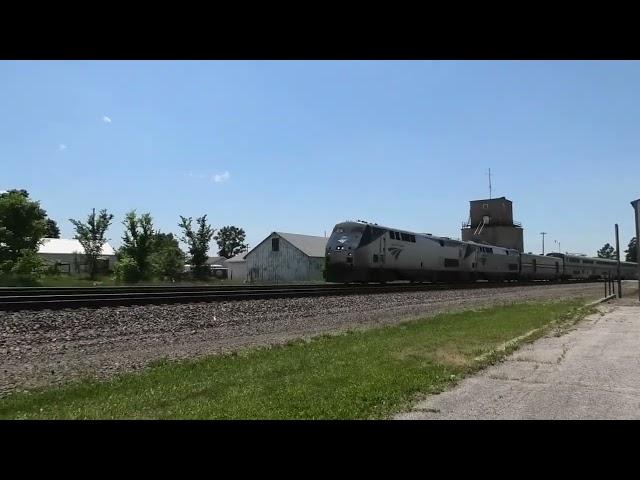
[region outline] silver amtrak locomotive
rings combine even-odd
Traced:
[[[568,268],[566,264],[573,265],[573,257],[560,254],[540,255],[522,254],[515,250],[497,246],[454,240],[429,234],[420,234],[358,221],[348,221],[335,225],[326,247],[325,278],[328,282],[387,282],[399,280],[410,281],[472,281],[481,279],[493,281],[514,280],[550,280],[576,278],[601,278],[615,272],[615,261],[601,259],[581,259],[582,262],[593,260],[603,264],[577,275],[575,268]],[[622,278],[635,278],[635,263],[622,262],[621,273]]]

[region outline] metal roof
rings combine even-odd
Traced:
[[[226,261],[225,263],[233,263],[246,261],[246,259],[244,258],[247,253],[248,252],[242,252],[227,260]]]
[[[226,263],[227,259],[226,257],[216,256],[214,257],[208,257],[207,261],[205,263],[208,265],[215,264],[219,264]]]
[[[273,232],[275,233],[283,238],[300,250],[309,257],[324,257],[327,241],[327,237],[321,237],[305,235],[280,232]]]
[[[84,254],[84,249],[78,239],[67,239],[45,238],[40,246],[39,245],[38,253],[43,254],[74,254],[72,253]],[[102,248],[101,255],[107,255],[114,256],[116,251],[107,243],[105,243]]]

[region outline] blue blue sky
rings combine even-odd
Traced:
[[[179,214],[196,217],[206,213],[215,227],[231,224],[245,228],[252,247],[274,230],[315,235],[328,234],[336,222],[358,218],[413,231],[460,237],[460,223],[468,217],[468,200],[488,197],[487,167],[492,169],[493,196],[505,196],[514,202],[514,218],[524,224],[525,251],[541,251],[540,231],[547,231],[546,250],[558,239],[563,250],[592,254],[606,242],[613,243],[613,224],[619,222],[624,249],[634,230],[632,200],[640,197],[640,62],[489,61],[262,61],[188,62],[108,61],[24,62],[0,61],[0,190],[25,187],[60,225],[63,238],[74,235],[68,218],[85,218],[91,208],[106,208],[116,216],[109,233],[112,245],[119,246],[125,211],[152,212],[160,230],[178,233]]]

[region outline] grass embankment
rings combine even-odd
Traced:
[[[195,280],[191,279],[172,282],[166,280],[156,279],[141,281],[136,283],[130,284],[118,282],[112,277],[108,276],[102,276],[93,280],[89,278],[69,275],[50,276],[46,276],[36,279],[29,279],[4,276],[0,275],[0,287],[81,287],[104,286],[182,286],[205,285],[226,285],[241,284],[242,282],[235,280],[219,280],[214,278],[203,280]]]
[[[127,374],[105,383],[86,381],[53,390],[14,394],[0,401],[0,418],[66,418],[87,419],[124,418],[313,419],[355,419],[382,418],[406,408],[418,393],[433,393],[441,391],[462,377],[483,367],[516,348],[518,343],[531,340],[556,327],[577,321],[586,311],[581,300],[559,302],[518,304],[437,316],[396,326],[316,338],[309,342],[300,341],[277,347],[245,350],[238,353],[179,363],[165,362],[159,363],[138,374]],[[533,331],[537,331],[518,342],[504,343]]]

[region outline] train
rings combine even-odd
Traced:
[[[558,253],[538,255],[498,246],[437,236],[427,233],[417,233],[360,221],[347,221],[336,224],[327,242],[325,256],[325,278],[326,282],[349,283],[383,283],[397,281],[424,282],[484,281],[556,280],[617,278],[617,260]],[[638,265],[632,262],[620,262],[620,279],[638,279]]]

